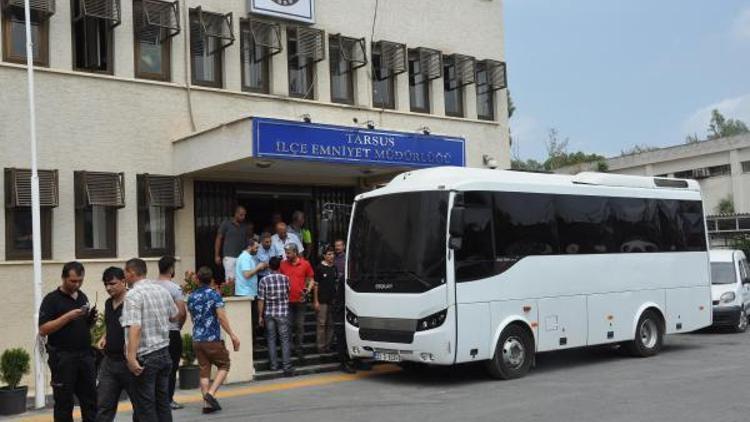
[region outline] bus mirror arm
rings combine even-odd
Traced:
[[[452,238],[456,237],[460,238],[464,235],[464,231],[465,219],[464,220],[465,208],[462,206],[454,206],[450,216],[449,229],[449,233]]]
[[[462,247],[462,238],[460,237],[451,236],[449,239],[449,248],[453,250],[460,250]]]

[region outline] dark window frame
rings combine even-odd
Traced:
[[[461,118],[465,117],[465,111],[464,100],[465,102],[464,87],[461,85],[454,85],[453,81],[456,77],[457,67],[453,56],[444,56],[443,61],[443,75],[444,103],[444,108],[446,116]],[[450,95],[455,95],[455,99],[456,109],[449,109]]]
[[[175,226],[174,222],[175,216],[175,208],[171,207],[161,207],[165,213],[165,228],[166,246],[163,248],[150,248],[146,246],[146,238],[147,234],[146,227],[149,222],[149,202],[147,198],[147,180],[148,175],[140,174],[137,177],[137,195],[138,213],[137,217],[138,233],[138,248],[140,257],[158,257],[166,255],[175,255]]]
[[[495,91],[489,88],[489,74],[485,62],[478,62],[476,65],[476,84],[477,118],[480,120],[494,121],[496,112],[495,107]],[[489,114],[482,114],[480,105],[485,97],[485,104],[484,104],[489,111]]]
[[[5,206],[5,259],[9,261],[33,259],[33,250],[15,249],[15,240],[18,235],[14,221],[20,213],[26,214],[30,225],[31,221],[30,193],[25,190],[27,185],[21,186],[16,179],[21,171],[31,173],[27,170],[6,168],[4,172]],[[57,171],[39,170],[40,184],[40,214],[42,251],[42,259],[52,259],[53,210],[58,204],[58,180]],[[17,189],[22,189],[21,202],[19,200]],[[47,177],[43,177],[43,171]]]
[[[85,229],[85,218],[87,212],[93,211],[93,206],[87,204],[84,182],[84,174],[87,172],[74,171],[74,194],[76,199],[75,220],[75,250],[76,258],[116,258],[118,241],[117,234],[117,226],[118,208],[114,206],[107,206],[97,205],[105,208],[106,216],[105,226],[106,234],[109,243],[105,248],[99,249],[88,248],[84,245]],[[120,176],[122,181],[122,172]]]
[[[120,4],[119,0],[112,0],[116,10],[116,16],[111,19],[100,18],[91,16],[84,16],[80,6],[80,0],[72,0],[70,3],[71,11],[72,67],[74,71],[111,75],[114,75],[114,70],[115,66],[114,61],[115,56],[114,51],[115,44],[114,39],[114,28],[121,23],[120,16]],[[83,40],[91,32],[105,31],[106,49],[106,69],[98,69],[91,66],[79,66],[77,58],[80,48],[77,44],[76,39],[76,34],[79,29],[84,30]],[[89,25],[97,25],[90,29]],[[86,56],[85,46],[83,56]]]
[[[281,47],[276,51],[266,52],[260,61],[255,59],[255,55],[259,48],[268,49],[269,47],[256,44],[251,28],[251,23],[249,19],[240,19],[240,35],[241,81],[241,89],[246,92],[251,92],[265,94],[270,94],[271,64],[271,57],[281,52]],[[250,61],[256,63],[260,63],[262,76],[262,84],[260,87],[249,85],[245,73],[245,66],[249,65]],[[253,54],[251,57],[247,57],[246,50],[252,50]],[[253,41],[253,47],[247,49],[246,44]]]
[[[423,74],[419,53],[416,49],[409,49],[407,55],[409,82],[410,112],[430,114],[431,110],[431,97],[430,93],[431,89],[431,82]],[[423,95],[422,95],[425,107],[420,107],[415,105],[416,87],[423,84]]]
[[[336,35],[329,35],[328,39],[329,59],[330,91],[331,102],[352,105],[355,103],[354,93],[355,89],[355,77],[354,73],[355,67],[353,62],[346,60],[340,50],[342,45],[336,41]],[[333,78],[345,78],[345,96],[341,97],[335,96]],[[347,68],[343,71],[337,74],[337,67],[343,64]]]
[[[230,13],[223,15],[227,22],[230,33],[221,37],[214,37],[205,33],[200,30],[203,24],[201,20],[203,14],[214,16],[219,16],[220,14],[212,12],[204,12],[201,7],[189,8],[188,19],[188,27],[190,43],[191,81],[192,85],[221,89],[224,84],[224,50],[230,45],[234,43],[234,34],[232,30],[233,14]],[[194,49],[197,45],[197,41],[192,39],[194,35],[195,24],[198,28],[202,36],[201,45],[203,49],[210,48],[204,44],[209,44],[209,38],[214,38],[219,45],[209,55],[213,57],[214,79],[212,80],[197,79],[193,59],[195,56]]]
[[[290,97],[306,99],[312,100],[316,99],[317,87],[316,60],[312,58],[308,58],[301,56],[297,53],[297,48],[299,27],[287,27],[287,52],[288,92]],[[292,79],[304,80],[304,89],[300,89],[300,91],[304,90],[306,92],[293,92],[292,87]],[[306,70],[302,78],[293,77],[293,72],[300,72],[302,68]],[[300,60],[305,60],[304,65],[300,66]],[[325,51],[325,44],[322,49]]]
[[[12,55],[10,44],[14,41],[11,32],[12,22],[14,18],[9,11],[12,9],[19,9],[13,6],[9,6],[2,11],[2,53],[3,61],[11,63],[23,64],[27,64],[25,52],[22,56]],[[49,21],[50,15],[40,13],[36,13],[32,10],[31,16],[32,22],[39,22],[39,33],[38,37],[39,47],[39,60],[35,59],[32,63],[36,66],[45,67],[49,67]],[[25,20],[15,22],[25,24]],[[23,9],[20,10],[23,16]]]
[[[136,78],[170,82],[171,80],[171,59],[172,45],[171,41],[173,37],[180,33],[179,16],[179,3],[175,1],[174,3],[166,1],[162,2],[165,4],[171,4],[174,9],[176,18],[176,27],[158,27],[159,38],[158,43],[161,48],[161,72],[147,72],[139,70],[141,47],[144,42],[139,37],[137,21],[144,22],[140,25],[146,26],[145,19],[145,7],[142,0],[133,0],[133,21],[137,23],[133,25],[134,34],[133,38],[134,52],[134,69]],[[139,11],[143,14],[139,16],[135,14]]]
[[[397,76],[408,71],[408,64],[407,53],[405,44],[382,40],[371,43],[372,81],[372,104],[374,108],[391,109],[396,109],[396,80]],[[376,100],[375,90],[378,85],[385,86],[387,93],[385,100],[381,102]]]

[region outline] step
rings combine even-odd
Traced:
[[[334,372],[339,370],[340,364],[338,363],[327,363],[323,364],[306,366],[298,368],[294,368],[294,372],[295,376],[315,374],[329,372]],[[277,371],[257,371],[254,376],[254,381],[262,381],[283,378],[283,373],[282,369]]]
[[[305,355],[305,366],[311,366],[336,362],[338,361],[338,357],[336,353],[331,353],[319,354],[315,354]],[[267,357],[264,359],[254,361],[254,366],[256,371],[268,371],[270,368],[270,361]],[[293,355],[292,360],[292,365],[296,367],[302,367],[299,363],[299,359]],[[279,365],[281,365],[281,356],[278,352]]]
[[[263,341],[263,346],[256,347],[253,352],[254,360],[261,360],[267,358],[268,350]],[[317,344],[314,342],[303,343],[303,353],[306,355],[310,355],[317,354]],[[277,353],[280,353],[280,347],[281,346],[277,345]],[[292,344],[292,350],[294,354],[294,347]]]

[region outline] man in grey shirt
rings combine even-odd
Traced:
[[[160,273],[156,283],[166,289],[170,294],[178,310],[178,314],[176,320],[170,322],[169,340],[169,351],[172,362],[172,369],[169,386],[170,406],[173,410],[180,409],[184,407],[174,401],[174,396],[176,381],[176,376],[179,365],[182,352],[182,340],[180,331],[186,319],[187,312],[184,295],[181,287],[174,282],[175,269],[176,259],[172,256],[163,256],[158,263]]]
[[[238,257],[246,247],[248,236],[248,227],[245,221],[247,212],[243,206],[236,206],[233,218],[225,221],[221,224],[217,232],[214,248],[215,250],[215,265],[223,265],[226,282],[233,282],[235,279],[236,261]]]
[[[146,264],[142,259],[134,258],[125,263],[125,278],[130,287],[124,302],[121,319],[121,324],[125,330],[127,368],[134,374],[134,406],[140,422],[172,422],[172,417],[169,396],[169,381],[172,364],[169,352],[169,340],[170,322],[177,321],[178,309],[168,291],[154,282],[146,280],[147,268]]]

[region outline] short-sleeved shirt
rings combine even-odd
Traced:
[[[202,286],[192,292],[188,297],[187,306],[193,322],[193,342],[215,342],[221,340],[221,336],[220,325],[217,314],[217,309],[225,307],[225,305],[221,295],[212,289],[206,286]]]
[[[157,285],[161,286],[167,290],[175,303],[175,304],[179,301],[185,302],[184,295],[182,289],[178,284],[171,280],[157,280],[156,283]],[[177,321],[174,322],[170,321],[170,331],[180,331],[181,329],[180,323]]]
[[[261,245],[258,249],[258,251],[254,257],[255,259],[256,265],[262,262],[268,264],[273,256],[273,252],[274,250],[273,246],[266,249]],[[260,278],[271,273],[270,269],[266,268],[266,269],[259,272],[258,275]]]
[[[258,293],[258,299],[264,301],[264,316],[269,316],[283,318],[289,316],[289,299],[290,281],[288,277],[279,273],[272,273],[260,279]]]
[[[48,345],[61,350],[74,351],[85,350],[91,347],[90,327],[87,318],[84,316],[69,322],[59,330],[48,335]],[[39,312],[39,326],[57,319],[63,315],[73,310],[78,309],[89,303],[87,296],[79,290],[75,299],[58,288],[46,295],[41,304]]]
[[[149,280],[140,280],[127,293],[123,308],[121,319],[121,324],[125,328],[126,342],[129,328],[131,326],[141,326],[141,336],[137,356],[143,356],[167,347],[169,343],[170,319],[176,316],[178,312],[177,308],[172,297],[165,288]]]
[[[285,259],[285,253],[284,248],[287,244],[292,243],[297,244],[298,252],[301,253],[304,251],[304,248],[298,237],[294,234],[288,232],[286,238],[282,240],[276,233],[272,237],[272,242],[273,256],[277,256],[281,257]]]
[[[334,265],[337,269],[338,277],[343,278],[345,273],[346,256],[345,252],[340,254],[336,254],[334,260]]]
[[[312,244],[312,235],[310,230],[304,227],[298,230],[293,226],[289,225],[287,229],[289,233],[296,235],[304,244]]]
[[[247,246],[248,232],[248,226],[244,222],[237,225],[231,219],[223,222],[219,228],[218,233],[223,239],[222,250],[223,256],[235,258],[238,257]]]
[[[314,278],[314,272],[309,262],[302,257],[298,257],[296,263],[293,264],[287,260],[282,261],[280,269],[280,272],[290,278],[290,302],[295,303],[302,302],[303,297],[302,292],[306,285],[306,278]]]
[[[253,275],[249,278],[245,278],[243,272],[255,270],[256,266],[255,257],[246,250],[239,255],[236,265],[235,284],[235,295],[240,296],[247,296],[254,297],[257,295],[258,279],[257,273]]]
[[[335,291],[337,276],[337,271],[334,265],[329,266],[322,263],[316,267],[315,274],[315,280],[317,284],[318,294],[318,302],[324,304],[328,304],[332,302]]]
[[[125,352],[125,341],[124,330],[121,325],[120,320],[122,313],[124,302],[120,304],[117,308],[113,308],[113,299],[109,298],[105,303],[105,311],[106,341],[104,350],[107,355],[114,356],[124,356]]]

